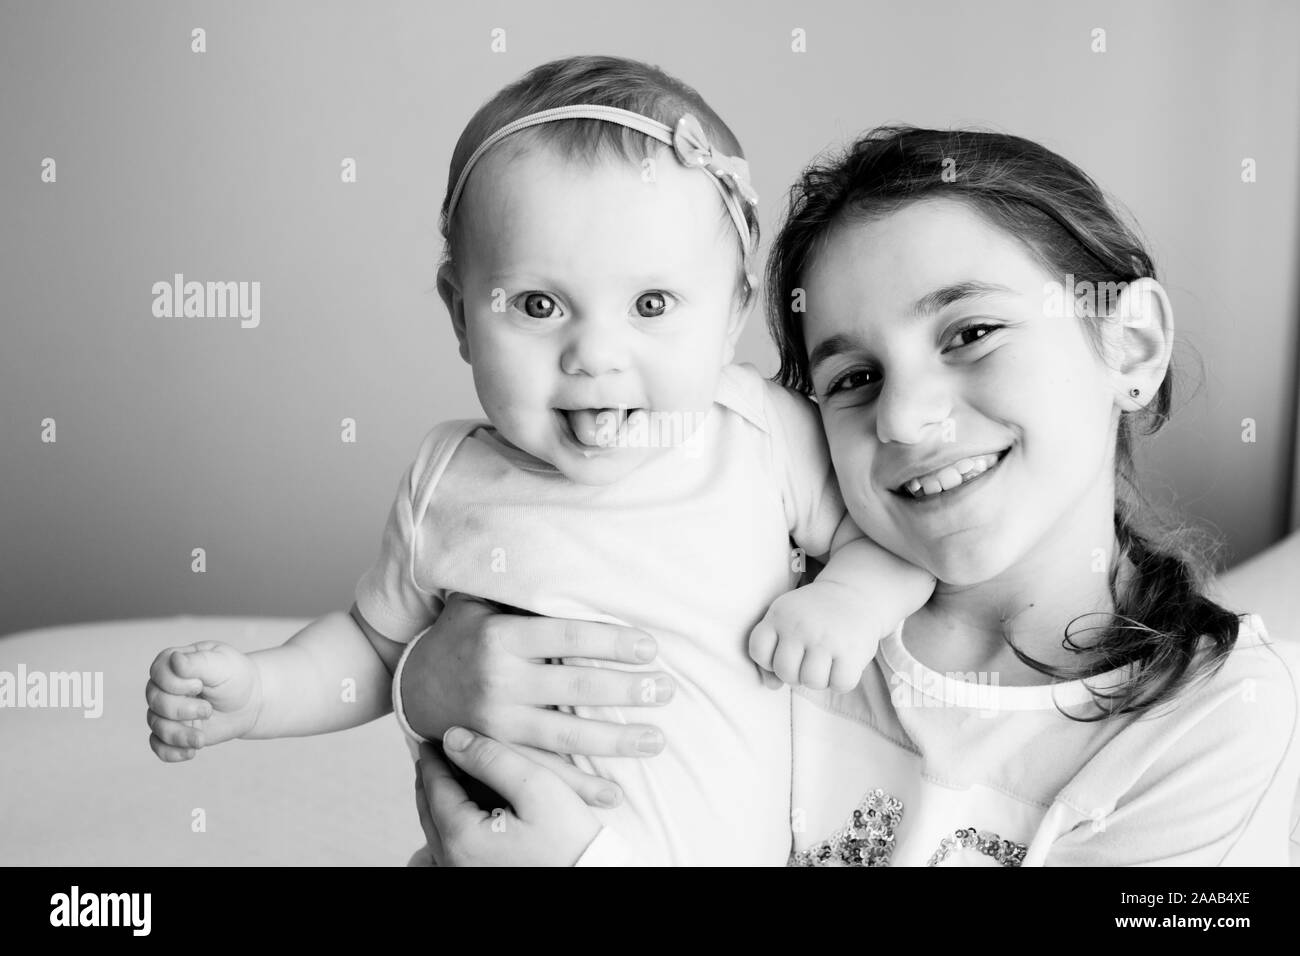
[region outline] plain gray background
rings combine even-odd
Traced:
[[[0,277],[4,289],[0,384],[0,633],[56,623],[179,613],[310,616],[349,606],[355,581],[377,554],[385,517],[402,471],[433,422],[480,414],[433,282],[441,244],[436,224],[452,147],[470,113],[500,86],[548,58],[600,51],[652,60],[698,88],[739,135],[751,160],[769,238],[797,170],[821,149],[880,122],[988,126],[1039,140],[1078,163],[1132,211],[1148,239],[1175,307],[1183,385],[1173,422],[1140,453],[1149,495],[1224,535],[1232,564],[1279,540],[1298,517],[1293,510],[1298,344],[1300,8],[1292,2],[990,3],[739,2],[253,3],[3,3],[0,27]],[[154,319],[151,286],[179,271],[188,279],[262,282],[261,327],[241,330],[237,319]],[[739,356],[770,373],[776,362],[757,315]],[[340,183],[342,158],[357,159],[358,183]],[[358,443],[339,441],[344,416],[358,420]],[[40,421],[56,418],[58,444],[42,444]],[[191,53],[191,28],[207,30],[207,53]],[[207,573],[191,573],[192,548],[207,549]],[[57,160],[57,183],[40,182],[43,158]],[[506,29],[506,53],[490,52],[491,30]],[[1240,181],[1244,157],[1257,161],[1257,183]],[[791,52],[792,29],[806,30],[807,53]],[[1258,442],[1241,442],[1243,418],[1256,420]],[[1093,28],[1106,29],[1106,53],[1091,52]]]

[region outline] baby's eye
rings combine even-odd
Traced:
[[[657,317],[662,315],[669,309],[669,303],[666,294],[659,292],[654,291],[641,294],[636,301],[636,310],[641,317]]]
[[[558,305],[552,297],[544,293],[533,292],[525,294],[522,300],[522,311],[531,318],[538,319],[547,319],[553,317],[558,310]]]

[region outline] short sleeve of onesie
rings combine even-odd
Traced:
[[[817,406],[808,398],[792,390],[768,381],[762,381],[762,397],[772,445],[774,467],[782,489],[791,536],[808,554],[819,557],[828,554],[837,530],[844,521],[853,531],[852,537],[863,536],[847,517],[836,479]]]
[[[414,573],[421,523],[438,480],[462,439],[480,423],[457,421],[436,425],[422,441],[416,457],[402,476],[384,528],[379,557],[357,582],[355,597],[358,609],[369,625],[393,642],[406,643],[433,623],[442,609],[444,594],[420,588]]]

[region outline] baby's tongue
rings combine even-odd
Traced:
[[[614,437],[614,431],[618,421],[618,412],[613,409],[581,409],[566,412],[573,432],[579,442],[589,446],[599,447],[610,443]]]

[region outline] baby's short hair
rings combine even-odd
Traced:
[[[537,67],[498,92],[473,115],[459,139],[453,153],[442,211],[442,231],[447,243],[445,258],[453,261],[453,223],[448,221],[448,209],[453,190],[469,158],[489,136],[513,121],[544,110],[573,105],[604,105],[638,113],[673,127],[684,113],[694,114],[715,149],[743,159],[743,151],[734,134],[696,90],[653,65],[622,57],[585,55],[554,60]],[[651,137],[618,124],[596,119],[576,119],[542,124],[514,134],[493,149],[538,142],[558,150],[566,159],[593,163],[607,158],[620,158],[637,163],[656,152],[671,149]],[[757,223],[753,209],[744,210],[756,235]],[[463,204],[456,209],[458,218]]]

